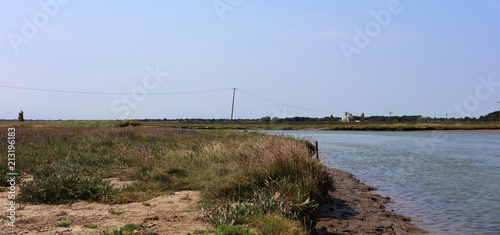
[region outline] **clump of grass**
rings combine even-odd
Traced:
[[[281,215],[277,214],[270,213],[265,215],[256,222],[256,226],[258,230],[264,234],[277,234],[298,235],[307,234],[303,226],[297,221],[292,220]]]
[[[60,227],[68,227],[71,223],[72,222],[64,221],[62,222],[56,223],[55,226]]]
[[[260,233],[252,231],[249,229],[239,225],[235,226],[221,226],[214,230],[207,230],[197,231],[192,234],[195,235],[208,235],[212,234],[221,235],[249,235],[259,235]],[[188,235],[191,235],[191,233],[188,233]]]
[[[326,171],[326,167],[316,159],[310,157],[308,150],[301,142],[280,137],[266,136],[261,141],[254,143],[243,143],[236,153],[233,153],[232,160],[238,162],[241,168],[236,176],[232,177],[232,180],[224,179],[213,181],[205,191],[205,196],[209,197],[231,199],[252,199],[256,191],[263,191],[272,194],[279,192],[281,196],[290,202],[296,204],[301,204],[308,200],[313,200],[318,202],[322,201],[333,188],[333,181]]]
[[[75,175],[59,176],[52,176],[28,182],[23,186],[18,199],[23,202],[30,202],[36,204],[44,203],[47,204],[65,204],[77,200],[95,201],[102,202],[108,200],[113,192],[112,186],[107,182],[97,177],[87,177]]]
[[[17,208],[17,210],[24,210],[26,206],[25,204],[19,204]]]
[[[125,235],[134,234],[134,231],[139,229],[143,227],[142,226],[141,224],[126,224],[126,225],[122,227],[118,230],[114,230],[111,232],[107,230],[103,230],[102,235]]]
[[[98,224],[89,223],[91,224],[87,224],[83,225],[84,227],[89,228],[97,228],[98,226]]]
[[[240,203],[233,205],[227,203],[224,205],[216,207],[211,210],[204,206],[202,210],[208,211],[207,216],[203,219],[216,227],[223,226],[229,226],[253,223],[260,217],[269,213],[279,214],[291,218],[296,217],[295,214],[291,211],[292,207],[286,203],[280,200],[276,197],[268,197],[262,194],[255,195],[255,199],[253,203]]]
[[[151,206],[151,204],[146,202],[143,202],[142,205],[149,207]]]

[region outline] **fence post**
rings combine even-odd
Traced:
[[[319,159],[319,153],[318,142],[316,139],[315,143],[316,147],[316,158]]]

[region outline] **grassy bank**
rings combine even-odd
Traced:
[[[203,197],[200,207],[207,212],[204,219],[221,230],[246,229],[272,234],[278,231],[288,234],[303,234],[311,222],[310,214],[332,187],[332,180],[325,171],[325,166],[311,156],[310,149],[301,141],[283,137],[270,136],[255,132],[246,133],[229,130],[212,130],[208,131],[182,130],[158,127],[119,128],[113,127],[42,127],[38,124],[23,124],[16,128],[16,166],[19,173],[32,175],[35,180],[24,184],[17,200],[30,203],[61,204],[82,200],[113,204],[141,201],[180,190],[201,190]],[[116,177],[123,181],[133,181],[134,183],[121,189],[114,189],[103,179]],[[0,151],[7,151],[6,127],[0,133]],[[1,158],[0,166],[6,167],[6,158]]]

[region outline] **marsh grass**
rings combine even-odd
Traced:
[[[300,140],[279,136],[271,136],[256,132],[241,132],[229,130],[212,130],[208,131],[171,129],[159,127],[17,127],[16,134],[17,169],[21,172],[32,175],[34,180],[23,185],[19,198],[21,202],[60,204],[69,203],[76,200],[94,201],[113,204],[145,201],[157,196],[181,190],[201,190],[207,213],[218,210],[228,203],[237,203],[260,204],[258,196],[269,198],[286,208],[286,212],[273,212],[287,219],[303,221],[313,211],[316,204],[322,201],[332,187],[332,180],[325,171],[325,166],[316,159],[311,157],[311,146]],[[120,189],[114,189],[102,178],[117,177],[121,180],[136,182]],[[268,215],[263,210],[250,206],[250,210],[261,210],[260,212],[245,218],[243,224],[254,226],[260,217]],[[6,136],[0,136],[1,150],[6,148]],[[223,214],[232,211],[226,207],[226,211],[218,211]],[[0,165],[5,164],[6,158],[1,158]]]

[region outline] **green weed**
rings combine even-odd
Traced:
[[[107,230],[103,230],[102,235],[127,235],[134,234],[134,231],[139,229],[142,228],[142,225],[138,224],[128,224],[118,229],[120,230],[114,230],[111,232]]]
[[[89,228],[97,228],[98,226],[98,224],[96,224],[90,223],[92,224],[87,224],[83,225],[84,227]]]
[[[64,221],[62,222],[56,223],[55,226],[60,227],[68,227],[71,223],[72,222]]]

